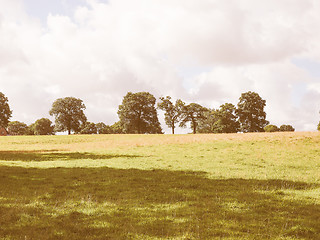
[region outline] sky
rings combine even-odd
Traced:
[[[187,103],[195,102],[209,108],[217,108],[222,104],[229,102],[236,105],[242,93],[249,91],[257,92],[266,102],[267,120],[276,125],[290,124],[298,131],[315,131],[320,118],[320,1],[314,0],[125,0],[0,0],[0,91],[7,96],[13,114],[11,120],[17,120],[30,124],[43,117],[55,120],[48,114],[53,102],[58,98],[71,96],[82,99],[86,106],[85,114],[90,122],[103,122],[110,125],[118,120],[117,110],[127,92],[149,91],[157,98],[168,95],[175,99],[181,99]],[[162,126],[166,133],[170,133],[163,120],[163,111],[158,111]],[[178,129],[182,133],[191,131]]]

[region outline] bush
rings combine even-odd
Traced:
[[[317,130],[320,131],[320,120],[317,127]]]
[[[283,132],[292,132],[296,130],[290,125],[281,125],[280,127],[280,131]]]
[[[264,131],[267,132],[278,132],[279,130],[279,128],[277,126],[273,125],[268,125],[264,127]]]

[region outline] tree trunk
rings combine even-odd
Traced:
[[[140,125],[141,121],[141,113],[139,112],[138,120],[137,127],[138,134],[141,134],[141,123]]]
[[[193,121],[193,134],[196,134],[196,121]]]
[[[138,134],[141,134],[140,125],[140,117],[138,122],[137,129],[138,127],[137,131],[138,129]]]
[[[174,134],[174,131],[175,127],[173,125],[172,127],[172,134]]]
[[[72,134],[71,133],[71,120],[69,119],[67,123],[68,135]]]

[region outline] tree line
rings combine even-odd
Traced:
[[[187,127],[188,123],[193,133],[216,133],[259,132],[294,131],[294,128],[290,125],[283,125],[279,127],[270,124],[266,119],[266,114],[264,110],[266,103],[257,93],[249,91],[241,94],[237,107],[231,103],[222,104],[218,109],[204,107],[197,103],[193,103],[187,104],[180,99],[173,101],[170,96],[160,97],[158,103],[154,96],[148,92],[139,92],[135,93],[129,92],[124,96],[122,102],[119,106],[117,112],[120,119],[112,125],[108,125],[102,122],[96,123],[89,122],[84,112],[86,107],[82,100],[78,98],[72,97],[59,98],[54,101],[50,110],[48,113],[56,119],[54,124],[47,118],[42,118],[29,125],[19,121],[9,121],[12,114],[7,99],[4,94],[0,92],[0,128],[4,128],[10,135],[52,135],[58,132],[65,132],[79,134],[159,134],[163,133],[158,117],[157,109],[164,111],[165,123],[171,130],[174,135],[176,127]],[[320,130],[320,121],[317,129]]]

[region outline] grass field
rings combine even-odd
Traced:
[[[183,239],[320,239],[320,133],[298,133],[185,135],[93,135],[0,137],[0,239]]]

